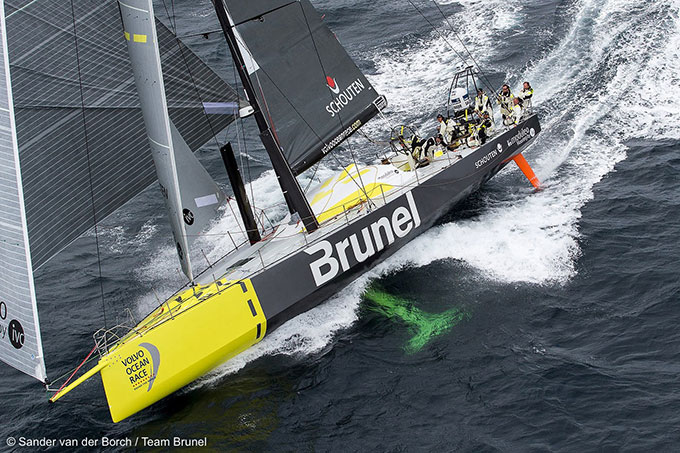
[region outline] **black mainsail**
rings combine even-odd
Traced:
[[[281,0],[257,1],[225,0],[242,51],[246,59],[248,74],[253,83],[258,100],[294,174],[299,174],[313,165],[378,113],[385,101],[376,91],[355,64],[308,0],[286,1]]]

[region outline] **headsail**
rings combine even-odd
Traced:
[[[5,263],[0,282],[0,360],[42,381],[46,380],[46,374],[39,327],[29,241],[26,226],[26,216],[13,108],[11,81],[9,74],[4,3],[0,0],[0,55],[2,62],[0,69],[0,202],[2,208],[2,228],[0,228],[0,255]]]
[[[232,22],[235,26],[242,53],[250,57],[250,64],[246,61],[252,82],[256,87],[258,99],[291,168],[296,175],[310,167],[374,116],[386,103],[385,98],[380,96],[357,67],[335,36],[321,20],[317,12],[308,0],[259,0],[245,2],[241,0],[225,0]]]

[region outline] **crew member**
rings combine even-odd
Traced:
[[[493,130],[493,121],[490,116],[488,112],[483,112],[481,118],[480,123],[477,127],[477,135],[482,145],[485,144],[489,136]]]
[[[490,101],[488,97],[484,92],[482,88],[477,89],[477,95],[475,99],[475,112],[481,117],[484,112],[492,113],[492,106]]]
[[[421,140],[418,135],[414,134],[411,138],[411,154],[417,163],[421,160],[421,153],[423,150],[423,145],[426,144],[426,140]]]
[[[430,137],[425,144],[423,149],[424,153],[424,157],[430,162],[434,161],[435,153],[437,150],[437,138],[441,137],[438,133],[437,137]],[[441,144],[441,138],[440,141]]]
[[[498,96],[498,102],[500,106],[501,113],[504,125],[508,125],[513,124],[512,121],[511,114],[515,97],[511,92],[509,86],[506,84],[504,84]]]
[[[532,99],[534,91],[529,82],[523,82],[523,88],[518,96],[523,102],[523,107],[526,112],[530,113],[532,109]]]
[[[521,99],[517,98],[513,98],[513,105],[510,119],[512,124],[516,126],[521,122],[523,115],[523,111]]]
[[[443,137],[444,143],[448,144],[451,141],[454,127],[454,122],[452,119],[446,118],[441,114],[437,114],[437,121],[439,122],[439,126],[438,133]]]

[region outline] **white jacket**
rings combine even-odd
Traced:
[[[449,143],[454,129],[455,124],[452,118],[447,120],[443,120],[440,124],[439,129],[439,134],[442,136],[445,143]]]
[[[526,111],[530,111],[532,107],[532,98],[534,93],[534,89],[524,90],[523,88],[521,92],[520,92],[518,97],[522,99],[523,101],[523,107]]]
[[[491,104],[489,99],[487,95],[485,94],[484,94],[480,97],[478,94],[475,99],[475,110],[480,113],[487,112],[491,114]]]
[[[513,124],[517,125],[521,122],[523,114],[523,108],[518,104],[513,106],[511,113]]]

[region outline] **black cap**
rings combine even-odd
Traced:
[[[438,114],[437,117],[438,118],[444,118],[442,114]]]

